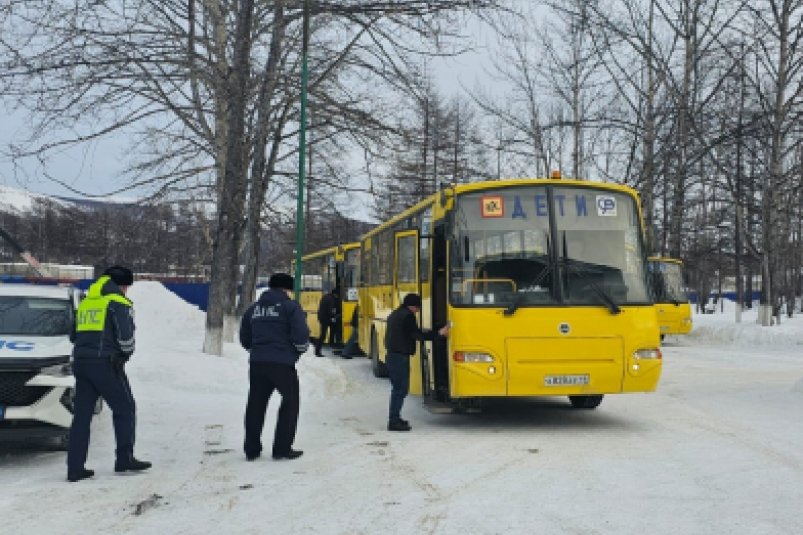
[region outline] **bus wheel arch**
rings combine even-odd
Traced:
[[[573,408],[582,409],[594,409],[599,406],[603,399],[604,395],[572,395],[568,396]]]
[[[386,364],[379,359],[379,349],[377,341],[377,336],[375,328],[372,328],[370,342],[370,356],[372,363],[372,371],[375,377],[382,378],[388,377],[388,372]]]

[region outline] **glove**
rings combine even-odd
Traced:
[[[110,357],[112,369],[118,374],[123,374],[125,364],[129,358],[121,354],[117,354]]]

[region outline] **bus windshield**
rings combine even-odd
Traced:
[[[530,187],[518,187],[464,194],[458,197],[455,211],[451,259],[451,300],[454,305],[508,306],[513,309],[525,306],[586,305],[608,306],[615,313],[620,305],[649,303],[642,247],[640,237],[641,227],[634,199],[625,193],[600,189],[538,185]]]
[[[688,301],[688,298],[684,288],[681,265],[672,262],[650,261],[650,266],[656,302],[667,303],[684,303]]]

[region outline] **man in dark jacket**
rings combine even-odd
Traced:
[[[388,315],[385,341],[386,351],[386,363],[391,384],[388,427],[388,431],[410,431],[411,427],[408,421],[401,418],[401,410],[405,399],[409,391],[410,365],[409,359],[416,351],[417,342],[424,340],[434,340],[436,335],[447,337],[450,329],[446,325],[437,331],[422,331],[418,326],[415,315],[421,310],[422,300],[419,295],[411,293],[405,296],[401,306]]]
[[[329,345],[334,346],[340,342],[339,330],[340,324],[340,300],[338,288],[334,288],[328,293],[323,296],[319,304],[317,315],[320,326],[320,335],[315,341],[315,355],[319,357],[323,356],[321,349],[328,332],[329,334]]]
[[[282,398],[275,430],[272,452],[273,459],[295,459],[302,455],[303,451],[291,449],[296,432],[299,409],[299,383],[295,364],[309,346],[309,333],[304,313],[299,304],[291,299],[294,280],[289,274],[277,273],[270,277],[267,291],[263,292],[259,299],[247,309],[242,319],[240,330],[240,342],[250,353],[249,381],[250,385],[245,415],[245,435],[244,450],[247,460],[252,461],[259,457],[262,449],[261,438],[268,401],[274,390],[278,390]]]
[[[76,313],[76,322],[70,336],[74,343],[73,356],[73,373],[75,377],[75,393],[73,405],[73,419],[68,450],[68,481],[75,482],[94,476],[94,471],[85,468],[89,443],[90,425],[98,397],[102,397],[111,409],[116,442],[116,460],[114,468],[116,472],[141,471],[151,467],[151,463],[137,460],[133,454],[136,421],[135,403],[124,368],[134,351],[134,328],[132,303],[126,296],[127,289],[133,284],[133,274],[129,268],[114,266],[107,269],[101,277],[90,286]]]

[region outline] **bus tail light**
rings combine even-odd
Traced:
[[[493,356],[487,353],[475,352],[466,352],[458,351],[453,354],[453,359],[455,362],[476,363],[489,363],[494,362]]]

